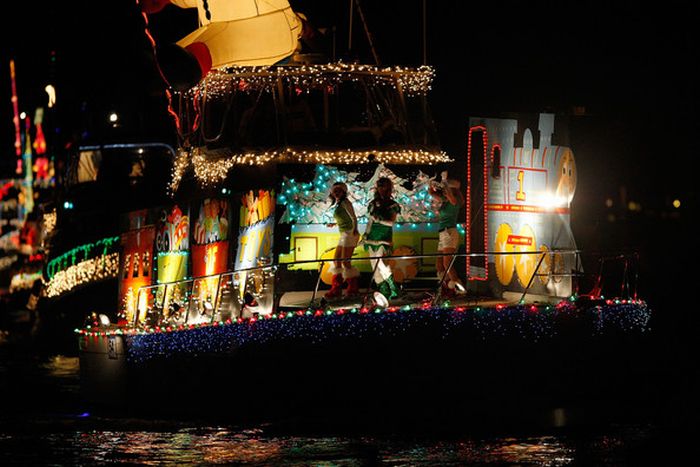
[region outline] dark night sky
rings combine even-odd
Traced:
[[[431,103],[444,148],[459,158],[464,152],[467,118],[474,115],[497,116],[510,112],[570,111],[573,106],[585,106],[591,123],[573,148],[580,166],[584,164],[602,177],[594,182],[597,190],[614,191],[622,183],[641,196],[694,196],[690,171],[685,169],[690,161],[698,125],[695,65],[698,60],[698,40],[689,6],[672,6],[668,3],[643,6],[636,2],[586,2],[573,6],[553,1],[507,2],[465,2],[457,0],[428,0],[428,61],[438,72]],[[164,134],[172,138],[173,130],[164,110],[162,86],[156,74],[135,1],[83,0],[70,4],[46,1],[42,6],[16,1],[7,6],[0,70],[0,122],[0,157],[12,159],[12,131],[8,59],[16,57],[20,108],[32,109],[45,100],[44,85],[52,78],[58,85],[59,120],[63,137],[89,123],[95,132],[99,129],[97,114],[104,116],[110,109],[122,110],[143,135]],[[363,6],[383,64],[419,64],[421,59],[421,0],[364,0]],[[336,25],[338,54],[346,53],[348,0],[332,1],[297,0],[290,3],[319,27]],[[159,43],[174,42],[195,27],[195,15],[170,6],[150,19],[153,34]],[[372,59],[358,19],[355,23],[355,53],[366,61]],[[57,62],[50,63],[50,50],[56,50]]]

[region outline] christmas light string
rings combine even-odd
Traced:
[[[46,268],[46,275],[50,280],[57,273],[70,267],[75,265],[80,262],[90,259],[92,255],[96,255],[105,256],[115,251],[119,245],[120,237],[116,236],[99,240],[93,243],[84,244],[74,248],[48,262]]]
[[[330,188],[335,182],[344,182],[348,187],[348,197],[353,206],[359,223],[367,223],[366,211],[368,206],[374,197],[374,187],[378,178],[387,177],[392,181],[394,188],[393,198],[403,207],[396,221],[402,225],[409,224],[410,228],[416,229],[419,223],[428,223],[427,228],[433,228],[430,224],[436,220],[434,201],[428,190],[431,178],[420,170],[411,181],[400,177],[382,164],[378,165],[369,179],[361,182],[358,173],[345,171],[337,167],[320,164],[316,166],[314,179],[309,182],[300,182],[283,176],[280,194],[277,198],[277,204],[287,207],[279,222],[284,223],[309,224],[335,223],[328,199]],[[409,184],[410,188],[404,186]]]
[[[198,84],[183,94],[187,97],[193,98],[200,92],[209,97],[223,97],[229,95],[233,87],[241,92],[265,91],[270,92],[277,87],[280,80],[302,92],[307,92],[312,89],[322,89],[338,85],[343,81],[362,82],[370,86],[388,86],[399,88],[409,96],[418,96],[427,94],[430,90],[435,73],[433,67],[421,66],[417,68],[394,66],[396,67],[380,67],[372,65],[350,64],[340,62],[325,64],[240,67],[230,67],[219,70],[213,70]]]
[[[57,220],[57,213],[55,209],[54,210],[44,213],[42,219],[42,224],[45,236],[48,236],[52,234],[56,226]]]
[[[119,253],[115,252],[79,262],[63,270],[56,272],[50,280],[46,284],[45,292],[47,297],[52,298],[57,297],[78,287],[86,284],[117,277],[119,269]]]
[[[283,312],[252,318],[173,326],[165,325],[142,329],[130,328],[83,328],[74,331],[86,338],[93,338],[122,335],[126,338],[129,361],[139,362],[162,357],[208,353],[227,353],[233,348],[251,344],[266,344],[290,341],[302,341],[313,344],[324,344],[334,339],[347,338],[388,337],[400,335],[418,327],[437,326],[443,340],[457,333],[467,332],[483,340],[512,338],[538,342],[555,338],[575,320],[581,323],[581,329],[592,329],[591,337],[601,336],[608,332],[647,333],[651,312],[644,301],[638,300],[609,301],[605,302],[581,304],[566,300],[556,305],[498,305],[494,307],[473,307],[451,306],[447,303],[437,307],[428,305],[380,308],[359,308],[331,310],[312,309]]]
[[[261,152],[227,153],[216,152],[216,160],[213,154],[208,154],[205,148],[195,147],[193,148],[179,148],[171,173],[170,192],[174,193],[179,186],[180,182],[190,165],[194,168],[195,177],[203,187],[215,185],[223,181],[231,168],[237,165],[260,166],[273,162],[280,163],[331,164],[365,164],[369,163],[392,164],[420,164],[431,165],[453,161],[445,152],[439,151],[415,150],[407,149],[385,150],[302,150],[289,147],[281,150],[274,150]]]

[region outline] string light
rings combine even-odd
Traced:
[[[7,256],[0,258],[0,271],[2,271],[6,269],[12,265],[18,259],[18,255],[10,255],[12,256]]]
[[[387,167],[382,164],[377,165],[372,176],[366,181],[361,180],[358,173],[346,171],[339,167],[318,164],[315,169],[314,178],[308,182],[300,181],[283,176],[280,194],[277,198],[277,203],[287,208],[280,219],[280,223],[312,224],[316,223],[320,224],[334,222],[332,211],[329,209],[328,194],[331,186],[336,182],[344,182],[348,186],[349,200],[353,205],[359,224],[367,223],[367,208],[374,196],[374,183],[380,177],[388,177],[392,182],[394,187],[393,198],[403,206],[396,222],[424,223],[431,221],[434,216],[433,198],[429,194],[430,177],[421,171],[406,179],[400,177]]]
[[[232,89],[244,92],[250,92],[263,90],[269,92],[276,88],[280,80],[297,89],[307,92],[312,89],[321,89],[337,85],[344,81],[362,82],[370,86],[390,86],[396,89],[400,89],[409,96],[424,95],[431,90],[431,86],[435,73],[433,67],[423,66],[416,68],[395,66],[391,67],[380,67],[372,65],[338,63],[294,66],[232,67],[211,71],[204,80],[183,94],[194,99],[198,96],[219,97],[229,95]]]
[[[442,339],[474,333],[483,340],[509,338],[536,342],[547,339],[566,338],[573,320],[592,330],[592,337],[609,334],[615,336],[620,332],[631,334],[647,332],[651,313],[645,302],[637,299],[624,301],[582,305],[565,301],[556,306],[531,304],[491,307],[437,306],[400,307],[326,310],[303,309],[296,312],[281,312],[252,318],[199,323],[156,326],[145,328],[95,328],[75,329],[76,333],[88,337],[122,335],[126,337],[127,359],[135,363],[173,355],[227,352],[232,348],[239,348],[247,344],[266,344],[294,339],[314,344],[324,344],[334,339],[361,338],[380,335],[388,337],[398,336],[412,329],[424,329],[427,325],[442,329]]]
[[[56,225],[57,219],[57,215],[56,210],[54,210],[43,214],[43,218],[42,222],[44,234],[48,236],[54,231]]]
[[[42,276],[40,271],[35,273],[23,273],[17,274],[13,276],[10,282],[9,288],[9,292],[12,293],[19,290],[23,290],[28,289],[32,287],[35,281],[41,280]]]
[[[211,154],[204,148],[197,147],[188,149],[180,148],[173,165],[170,187],[171,193],[176,191],[183,176],[191,164],[194,169],[195,176],[202,186],[214,185],[223,181],[231,168],[237,165],[260,166],[273,162],[282,163],[335,164],[364,164],[372,162],[377,162],[383,164],[419,164],[430,165],[454,161],[445,152],[407,149],[387,150],[367,150],[357,151],[348,149],[332,151],[322,150],[297,150],[290,147],[277,151],[234,153],[223,154],[219,151]]]
[[[64,270],[55,273],[46,285],[46,296],[50,298],[59,296],[74,289],[79,286],[90,283],[117,277],[119,268],[119,253],[116,252],[86,260],[71,266]]]
[[[119,244],[120,237],[116,236],[98,240],[97,242],[85,244],[72,249],[48,262],[46,269],[48,278],[51,279],[58,272],[76,264],[77,263],[88,259],[93,255],[100,254],[102,257],[114,251]]]

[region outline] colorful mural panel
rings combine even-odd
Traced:
[[[562,273],[577,268],[574,253],[563,253],[577,248],[570,226],[570,207],[577,184],[577,174],[573,152],[570,148],[556,144],[557,140],[564,141],[564,126],[555,126],[555,115],[541,113],[537,118],[537,127],[532,126],[533,120],[477,118],[470,119],[470,128],[484,131],[485,148],[480,161],[468,154],[468,173],[475,177],[486,174],[483,187],[487,220],[482,228],[486,246],[471,241],[468,245],[469,252],[478,253],[484,249],[500,253],[489,257],[488,281],[495,292],[521,292],[529,286],[528,292],[567,298],[572,292],[572,281]],[[481,206],[473,206],[467,215],[470,220],[481,210]]]
[[[234,270],[238,270],[271,265],[273,260],[273,244],[275,221],[274,214],[275,196],[274,191],[266,190],[248,191],[242,198],[238,238]],[[252,313],[265,314],[272,313],[274,284],[274,272],[270,269],[260,269],[236,274],[237,279],[239,300],[244,304],[241,313]]]
[[[146,304],[137,305],[137,296],[139,288],[153,284],[153,247],[155,236],[155,225],[145,225],[146,211],[140,211],[129,216],[133,219],[139,219],[135,225],[135,229],[124,232],[121,236],[122,251],[119,278],[120,276],[120,291],[121,317],[129,322],[134,320],[137,306],[142,307]],[[139,311],[145,312],[145,308]]]

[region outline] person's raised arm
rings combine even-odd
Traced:
[[[457,206],[458,202],[457,197],[454,195],[453,188],[452,188],[448,186],[444,191],[445,196],[450,203]]]

